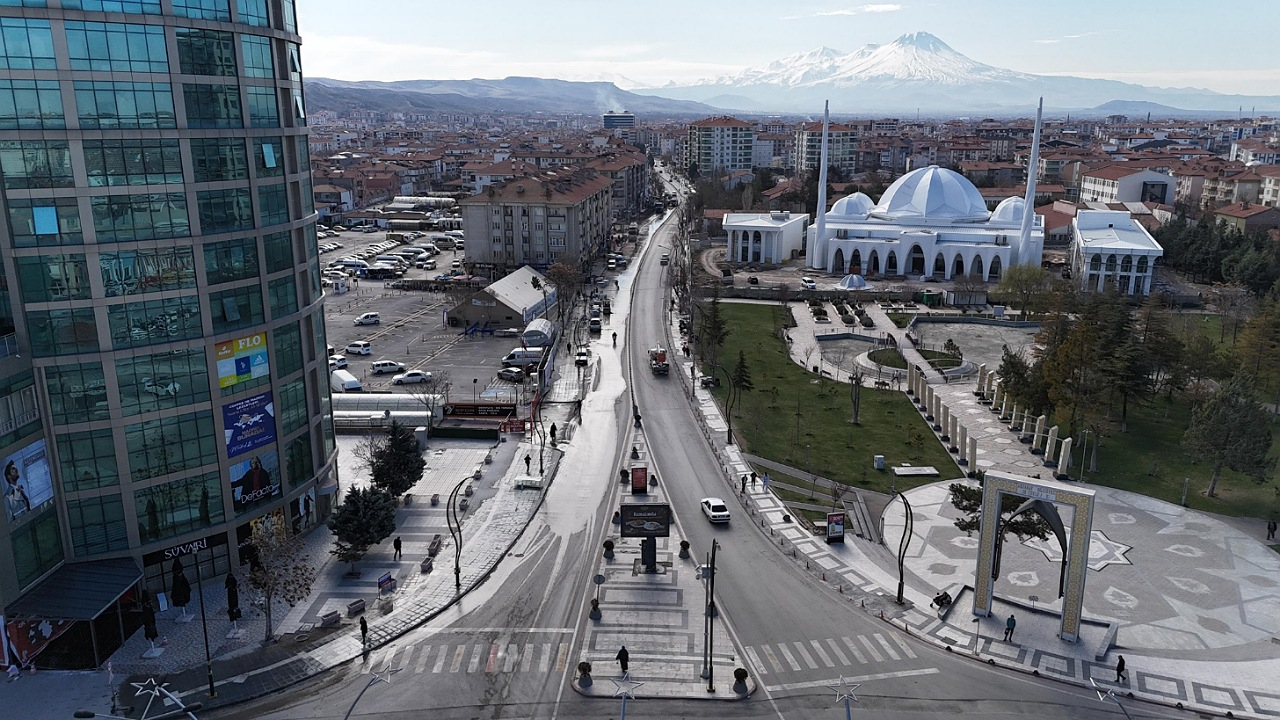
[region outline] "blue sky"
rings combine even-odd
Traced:
[[[1045,0],[938,0],[934,2],[850,3],[806,0],[644,0],[638,3],[580,0],[297,0],[306,75],[356,80],[459,79],[525,75],[573,80],[627,79],[646,86],[688,82],[765,64],[784,56],[825,45],[848,53],[867,43],[886,44],[905,32],[928,31],[976,61],[1023,72],[1105,78],[1163,87],[1199,87],[1226,93],[1280,94],[1280,57],[1268,36],[1280,13],[1274,0],[1236,0],[1228,4],[1176,0],[1140,4],[1131,0],[1052,2]]]

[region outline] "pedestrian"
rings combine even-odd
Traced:
[[[1016,619],[1012,613],[1006,621],[1006,627],[1004,635],[1004,641],[1011,642],[1016,625]]]
[[[771,480],[770,473],[766,472],[763,477],[762,482],[764,491],[768,491]]]
[[[623,676],[627,676],[628,672],[629,654],[624,644],[615,657],[619,663]]]
[[[753,487],[756,485],[757,481],[757,473],[753,471],[750,475],[751,479],[751,483]]]
[[[526,466],[526,474],[531,473],[531,455],[527,453],[524,459]]]
[[[367,647],[368,627],[366,619],[362,616],[359,623],[362,639],[362,647]]]
[[[745,493],[747,481],[747,476],[742,474],[740,481],[740,495],[744,495]]]
[[[1267,540],[1274,540],[1276,535],[1277,527],[1277,522],[1273,519],[1268,522],[1267,527]]]
[[[1125,659],[1122,654],[1118,658],[1116,669],[1116,678],[1115,682],[1119,683],[1122,679],[1126,682],[1128,682]]]
[[[394,554],[393,558],[397,560],[401,559],[402,555],[402,543],[401,539],[398,535],[393,542]]]

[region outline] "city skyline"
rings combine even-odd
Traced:
[[[906,32],[930,32],[975,61],[1026,73],[1100,78],[1159,87],[1193,87],[1229,94],[1267,94],[1280,84],[1280,72],[1263,43],[1241,43],[1238,17],[1266,17],[1269,7],[1259,0],[1235,4],[1236,14],[1201,17],[1202,4],[1178,0],[1163,5],[1158,24],[1147,8],[1085,1],[1067,15],[1054,6],[995,0],[974,0],[962,3],[848,3],[814,2],[789,7],[753,0],[733,4],[689,5],[663,0],[648,4],[645,18],[582,2],[564,2],[532,11],[529,4],[498,0],[487,5],[486,18],[505,17],[503,22],[478,22],[473,9],[465,5],[423,5],[405,0],[370,0],[362,5],[366,17],[398,19],[375,30],[351,22],[350,5],[334,0],[309,0],[298,8],[309,76],[351,80],[384,80],[502,78],[512,75],[615,82],[624,89],[690,83],[740,71],[823,46],[849,53],[869,43],[887,44]],[[620,28],[630,34],[614,41]],[[720,29],[708,37],[708,27]]]

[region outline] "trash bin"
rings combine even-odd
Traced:
[[[875,455],[873,458],[873,465],[875,469],[880,471],[884,470],[885,464],[885,459],[883,455]]]

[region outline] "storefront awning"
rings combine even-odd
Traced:
[[[4,609],[7,616],[14,617],[24,616],[50,619],[81,620],[93,620],[136,584],[143,576],[133,557],[63,565]]]

